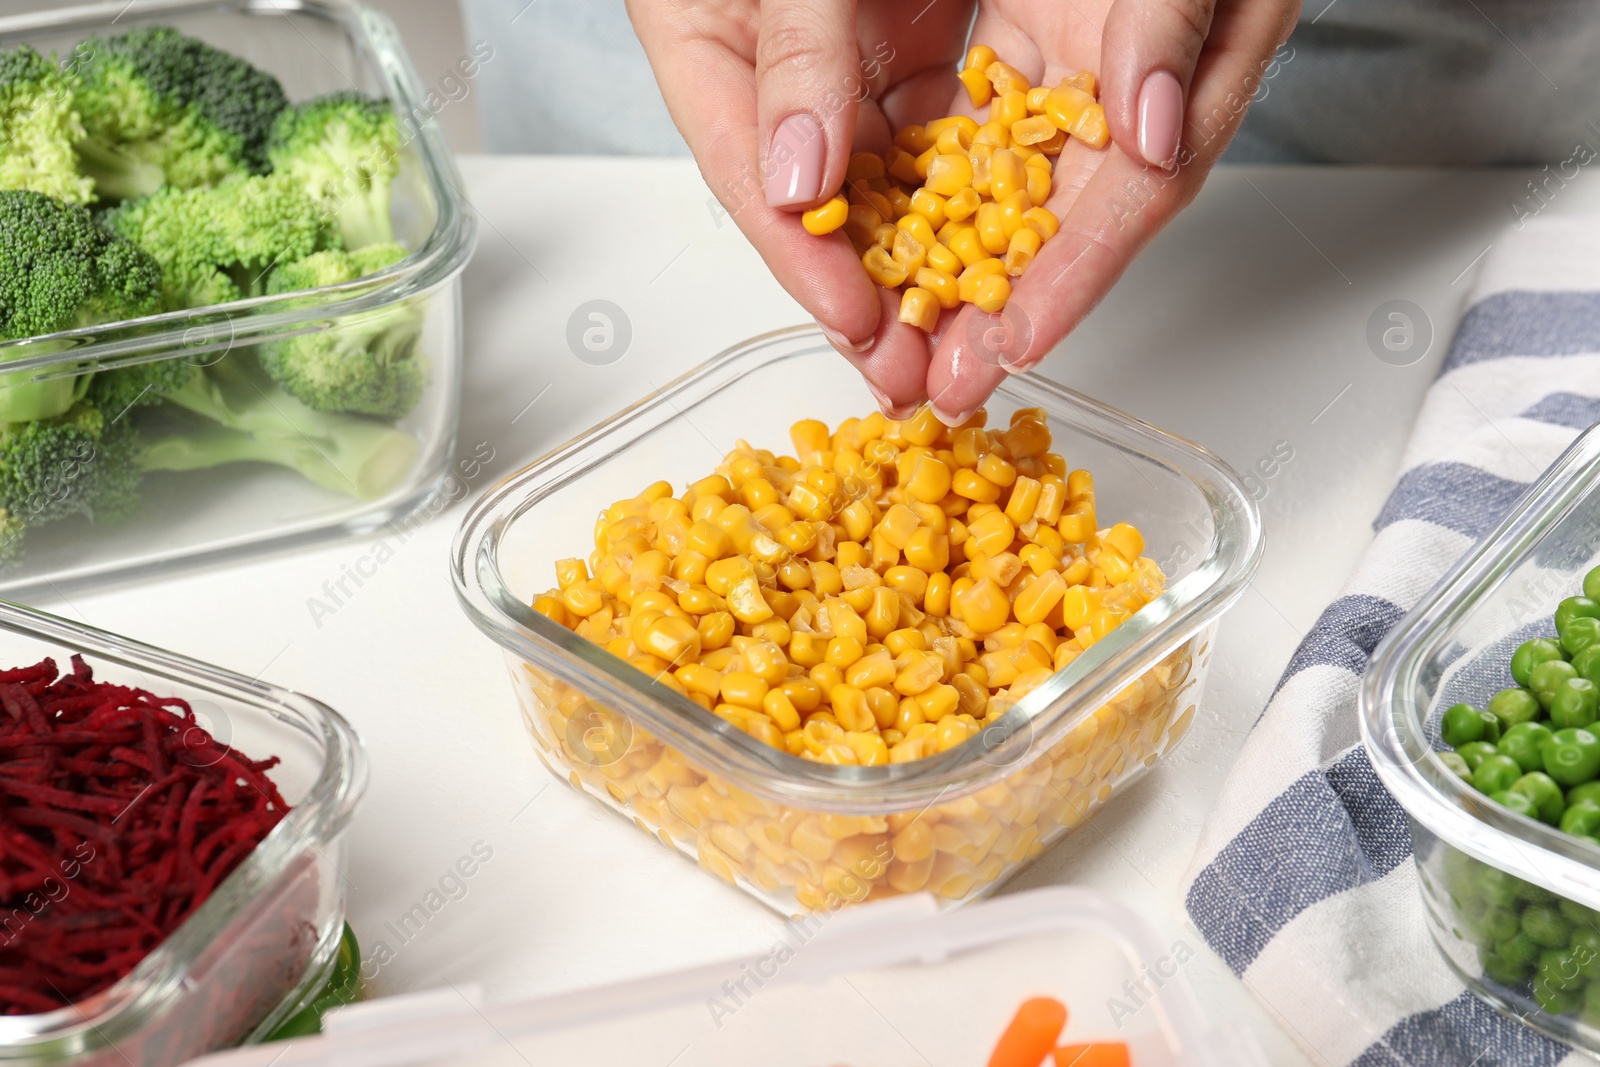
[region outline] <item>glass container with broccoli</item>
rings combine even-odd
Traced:
[[[410,255],[391,221],[396,184],[408,138],[390,101],[345,90],[291,104],[277,78],[244,59],[166,25],[86,37],[61,61],[21,44],[0,51],[0,362],[35,361],[23,370],[0,371],[0,566],[19,560],[26,530],[68,518],[110,524],[138,514],[146,475],[166,478],[227,464],[272,464],[326,490],[359,501],[378,501],[412,479],[425,448],[404,423],[425,395],[432,369],[423,349],[430,293],[418,292],[331,317],[291,313],[369,294]],[[245,343],[99,362],[72,331],[163,316],[231,326],[239,300],[284,311],[282,328],[256,330]]]

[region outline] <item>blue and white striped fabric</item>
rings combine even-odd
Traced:
[[[1540,219],[1498,241],[1488,256],[1438,379],[1427,394],[1403,457],[1397,485],[1374,523],[1375,538],[1342,595],[1326,609],[1298,648],[1226,782],[1184,883],[1186,909],[1203,936],[1319,1064],[1364,1067],[1543,1067],[1591,1062],[1476,1000],[1447,968],[1426,933],[1405,815],[1377,778],[1359,742],[1356,701],[1359,678],[1374,647],[1408,608],[1490,527],[1581,431],[1600,419],[1600,224]]]

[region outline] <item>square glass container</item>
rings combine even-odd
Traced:
[[[522,1067],[533,1064],[603,1067],[624,1063],[697,1067],[815,1067],[822,1064],[923,1064],[927,1067],[973,1067],[983,1063],[1020,1002],[1032,996],[1053,996],[1067,1005],[1070,1015],[1060,1043],[1122,1042],[1136,1067],[1266,1067],[1267,1059],[1247,1030],[1208,1023],[1182,970],[1195,949],[1185,941],[1166,942],[1138,913],[1096,892],[1052,886],[1019,893],[955,912],[940,912],[926,894],[865,908],[825,924],[818,916],[795,922],[762,954],[592,989],[479,1008],[468,999],[470,991],[450,988],[369,1002],[331,1013],[321,1036],[274,1047],[240,1049],[205,1057],[191,1067]]]
[[[366,764],[360,741],[342,716],[315,700],[159,649],[0,601],[0,647],[6,667],[54,658],[59,669],[70,670],[70,656],[81,653],[100,680],[146,688],[157,695],[183,697],[210,734],[255,759],[279,756],[282,762],[268,773],[293,809],[185,921],[115,986],[66,1008],[43,1014],[0,1016],[0,1063],[47,1067],[168,1067],[196,1055],[263,1037],[311,1001],[329,977],[340,944],[345,908],[346,826],[366,785]]]
[[[458,420],[462,348],[460,276],[475,243],[475,221],[464,198],[462,181],[433,116],[442,98],[421,83],[390,20],[350,0],[148,0],[132,6],[123,1],[64,7],[0,18],[0,48],[25,42],[63,62],[84,37],[164,24],[236,54],[279,78],[292,102],[350,88],[391,99],[401,122],[402,147],[391,199],[396,239],[412,251],[405,259],[360,281],[287,295],[267,296],[0,343],[0,360],[11,382],[73,377],[98,369],[175,359],[203,366],[225,358],[245,358],[262,342],[330,330],[359,330],[364,323],[407,307],[424,316],[419,347],[428,364],[428,381],[417,407],[397,424],[416,447],[394,449],[384,469],[360,467],[335,455],[337,489],[323,487],[286,468],[260,463],[236,463],[205,470],[146,474],[136,515],[124,522],[92,524],[80,516],[54,522],[27,539],[21,560],[0,570],[0,591],[11,592],[277,547],[342,533],[367,532],[416,512],[437,492],[448,464]]]
[[[844,904],[922,890],[951,905],[985,895],[1069,830],[1081,824],[1180,740],[1193,721],[1217,617],[1241,594],[1260,557],[1259,513],[1236,475],[1201,449],[1032,375],[1009,377],[986,409],[996,424],[1024,406],[1045,409],[1057,451],[1095,475],[1097,511],[1103,520],[1135,523],[1169,578],[1165,591],[964,745],[927,759],[878,767],[838,766],[803,760],[762,743],[528,606],[553,583],[553,561],[587,551],[596,514],[661,478],[678,485],[708,473],[740,439],[777,452],[788,450],[788,426],[805,417],[837,424],[874,407],[856,374],[811,327],[769,333],[737,346],[502,482],[473,506],[453,544],[452,564],[458,597],[473,622],[503,647],[536,754],[550,770],[659,841],[782,913],[829,911]]]
[[[1496,691],[1514,684],[1509,672],[1510,653],[1525,639],[1555,634],[1552,616],[1558,601],[1581,592],[1583,576],[1600,558],[1600,431],[1592,429],[1580,437],[1511,510],[1395,627],[1374,653],[1360,692],[1363,741],[1380,778],[1408,814],[1428,929],[1450,965],[1479,997],[1551,1035],[1600,1053],[1600,980],[1600,957],[1589,944],[1600,940],[1600,848],[1495,803],[1452,774],[1441,760],[1440,718],[1447,707],[1464,701],[1482,708]],[[1532,923],[1549,917],[1538,959],[1520,963],[1499,950],[1531,918]]]

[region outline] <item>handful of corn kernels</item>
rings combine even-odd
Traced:
[[[900,129],[885,157],[867,151],[850,157],[845,192],[801,216],[806,231],[819,236],[844,228],[873,281],[889,289],[903,288],[899,319],[931,333],[941,312],[970,302],[989,314],[1001,311],[1011,296],[1011,279],[1021,276],[1060,226],[1056,216],[1043,206],[1052,191],[1053,163],[1071,137],[1097,149],[1109,143],[1109,133],[1093,72],[1081,71],[1053,86],[1034,86],[986,45],[971,48],[959,77],[975,107],[989,106],[989,122],[982,124],[960,114]]]

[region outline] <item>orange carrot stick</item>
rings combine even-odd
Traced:
[[[1057,1048],[1054,1053],[1056,1067],[1131,1067],[1131,1061],[1127,1045],[1121,1042],[1072,1045]]]
[[[1059,1000],[1049,997],[1037,997],[1024,1001],[994,1047],[988,1062],[988,1067],[1040,1067],[1053,1050],[1066,1023],[1068,1015],[1066,1006]]]

